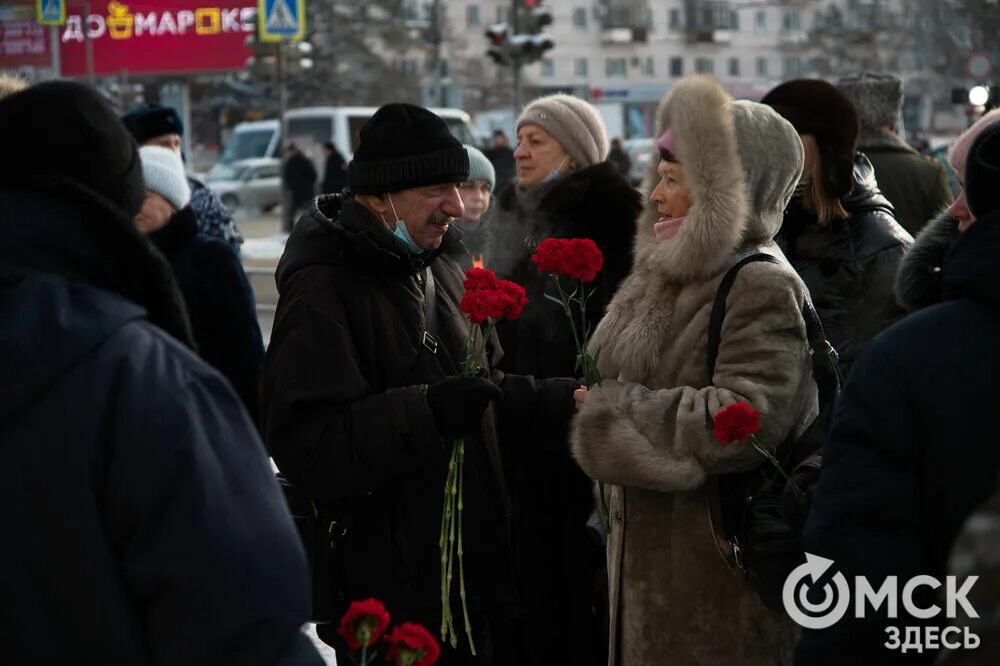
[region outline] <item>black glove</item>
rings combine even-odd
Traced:
[[[500,401],[503,397],[503,391],[490,380],[479,377],[450,377],[427,387],[426,398],[440,434],[447,437],[459,437],[478,432],[481,428],[483,414],[490,401]]]

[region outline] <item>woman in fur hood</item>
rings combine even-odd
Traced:
[[[596,326],[621,281],[630,271],[636,219],[643,207],[639,193],[606,158],[609,146],[600,116],[589,103],[567,95],[553,95],[537,99],[525,108],[517,123],[517,180],[500,193],[492,222],[492,238],[487,267],[525,287],[529,301],[518,321],[502,321],[497,329],[504,356],[498,367],[503,371],[542,378],[579,376],[573,335],[562,309],[545,298],[545,291],[554,292],[550,277],[539,273],[531,258],[538,243],[547,238],[591,238],[604,255],[604,266],[592,286],[597,288],[588,305],[591,329]],[[592,666],[605,663],[606,617],[603,587],[605,561],[603,544],[587,526],[595,508],[591,481],[570,457],[567,429],[552,433],[543,414],[534,436],[526,441],[520,432],[509,438],[501,431],[505,475],[512,494],[514,547],[520,595],[525,611],[519,639],[525,645],[523,666],[554,665]],[[551,640],[551,636],[574,633],[578,638],[568,644]],[[542,622],[550,629],[544,633],[536,629]]]
[[[720,444],[712,435],[712,415],[734,402],[746,401],[763,414],[759,437],[765,448],[780,445],[790,433],[799,435],[818,414],[802,310],[807,290],[773,241],[803,166],[803,147],[792,125],[766,105],[732,100],[712,78],[691,76],[678,83],[659,106],[658,119],[660,159],[651,161],[645,184],[651,202],[637,224],[635,265],[611,303],[592,340],[591,352],[599,351],[600,385],[578,392],[579,411],[572,435],[573,455],[588,474],[607,485],[611,526],[608,548],[611,614],[611,666],[739,664],[745,666],[789,664],[795,633],[787,618],[766,609],[743,579],[719,533],[717,475],[751,469],[764,462],[748,443]],[[707,340],[710,312],[721,278],[740,258],[756,252],[770,253],[782,261],[750,263],[740,272],[730,292],[714,376],[707,369]]]

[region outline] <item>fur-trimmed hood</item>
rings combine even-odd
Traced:
[[[942,268],[946,256],[959,237],[957,220],[945,212],[925,226],[917,236],[913,244],[901,260],[895,279],[895,293],[898,304],[907,311],[912,312],[939,303],[942,299]]]
[[[671,281],[685,282],[707,278],[721,271],[741,249],[770,242],[780,229],[784,209],[801,175],[803,164],[803,147],[793,126],[770,107],[753,102],[732,100],[715,80],[709,77],[694,76],[679,82],[660,104],[657,119],[657,136],[671,129],[675,138],[676,153],[691,191],[692,206],[685,222],[672,241],[658,243],[653,233],[658,214],[655,204],[648,204],[637,225],[636,248],[637,266],[663,275]],[[650,162],[643,185],[647,200],[658,181],[657,168],[660,160],[655,156]]]

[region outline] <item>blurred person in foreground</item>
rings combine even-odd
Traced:
[[[805,150],[805,166],[800,182],[788,206],[777,242],[806,284],[830,342],[839,354],[842,374],[846,377],[857,354],[871,338],[904,314],[894,299],[893,280],[901,258],[913,239],[896,221],[891,203],[879,192],[875,173],[868,159],[856,149],[861,124],[852,103],[835,86],[819,79],[796,79],[779,85],[761,99],[791,122],[799,133]]]
[[[922,228],[950,205],[953,200],[945,167],[932,158],[922,155],[908,144],[898,133],[903,107],[903,84],[899,77],[865,72],[851,77],[841,78],[836,86],[852,101],[859,115],[861,126],[859,149],[871,161],[879,188],[893,206],[897,220],[912,235],[916,235]]]
[[[264,353],[263,342],[257,318],[253,292],[236,252],[221,239],[199,233],[182,162],[174,151],[157,146],[144,146],[138,150],[147,191],[142,207],[135,219],[136,225],[168,259],[184,299],[198,355],[229,380],[252,418],[256,415],[258,384]]]
[[[147,193],[135,143],[103,97],[91,87],[69,82],[47,82],[0,100],[4,153],[0,168],[0,434],[5,465],[11,473],[0,487],[0,513],[9,546],[0,550],[2,612],[0,619],[4,663],[322,665],[322,661],[301,629],[309,610],[308,568],[295,530],[257,432],[228,382],[191,352],[191,334],[171,269],[133,223]],[[42,134],[26,129],[44,125]]]
[[[172,150],[183,159],[182,142],[185,129],[180,115],[175,108],[154,103],[150,103],[133,108],[121,118],[140,146],[160,146]],[[187,176],[191,191],[191,205],[199,233],[223,240],[238,253],[243,242],[243,238],[236,225],[232,215],[215,193],[197,179]]]
[[[834,413],[824,454],[823,468],[804,533],[805,551],[834,560],[834,568],[850,580],[863,575],[876,590],[888,576],[897,576],[899,590],[918,574],[941,580],[940,591],[926,585],[917,586],[913,605],[925,610],[940,602],[952,544],[969,514],[995,492],[1000,464],[1000,449],[995,443],[996,379],[1000,374],[1000,355],[995,350],[1000,334],[1000,213],[997,135],[1000,113],[982,119],[958,138],[950,157],[964,189],[948,211],[957,224],[957,236],[940,263],[939,280],[925,283],[933,288],[923,299],[924,306],[876,337],[859,358]],[[902,605],[897,618],[888,618],[884,603],[879,612],[868,611],[864,620],[851,614],[827,630],[804,632],[795,661],[803,666],[854,664],[930,664],[937,649],[903,652],[885,647],[892,639],[887,627],[898,627],[900,640],[906,640],[904,626],[948,625],[944,613],[931,621],[911,616]],[[820,591],[810,599],[813,604],[823,599]],[[988,129],[993,130],[984,142],[977,141]]]

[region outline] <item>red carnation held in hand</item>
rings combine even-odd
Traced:
[[[389,625],[390,617],[382,602],[372,598],[352,602],[342,619],[338,632],[347,642],[350,649],[355,650],[360,649],[364,645],[370,646],[374,644]]]
[[[760,414],[746,402],[737,402],[719,411],[714,417],[714,435],[722,444],[728,444],[734,441],[743,441],[760,430]]]
[[[465,276],[465,280],[463,284],[465,290],[468,291],[482,289],[492,290],[497,288],[498,284],[498,280],[495,274],[487,269],[474,267],[467,270]]]
[[[505,310],[502,316],[509,320],[515,320],[520,316],[524,307],[528,301],[525,289],[521,286],[511,281],[505,280],[501,280],[498,285],[500,290],[504,295],[506,299]]]
[[[531,260],[537,265],[539,272],[548,272],[587,282],[593,281],[603,265],[603,255],[593,240],[584,238],[568,239],[551,238],[540,242]]]
[[[497,320],[501,318],[514,319],[519,317],[527,301],[525,289],[515,283],[505,280],[498,280],[493,272],[483,268],[471,268],[466,271],[465,292],[459,306],[461,311],[467,315],[472,323],[478,325],[489,319]]]
[[[387,661],[396,664],[411,663],[415,666],[431,666],[440,658],[440,648],[436,640],[423,626],[413,623],[404,623],[394,628],[384,639],[392,645],[387,656]],[[406,657],[413,657],[412,661],[407,660]]]

